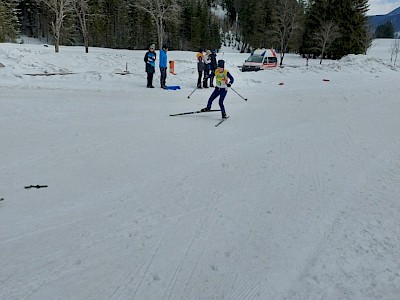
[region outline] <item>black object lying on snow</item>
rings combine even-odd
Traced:
[[[36,189],[42,188],[46,188],[49,186],[45,185],[32,185],[28,186],[25,186],[25,189],[34,188],[38,188]]]

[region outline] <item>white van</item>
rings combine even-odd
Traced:
[[[256,49],[251,55],[244,63],[242,67],[242,72],[251,71],[257,71],[265,69],[273,68],[277,67],[278,63],[277,62],[277,58],[276,54],[273,49],[266,49],[262,48],[264,49]]]

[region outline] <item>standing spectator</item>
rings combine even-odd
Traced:
[[[198,79],[197,84],[197,88],[202,89],[202,85],[201,87],[202,81],[203,73],[205,69],[204,59],[203,50],[201,47],[196,55],[197,61]]]
[[[209,50],[207,50],[205,55],[204,56],[204,62],[205,66],[204,75],[203,84],[203,88],[208,88],[208,80],[210,76],[211,66],[211,59],[210,54],[211,56],[211,51]]]
[[[211,109],[213,100],[219,96],[219,105],[221,110],[222,118],[227,118],[223,102],[227,94],[228,87],[231,87],[234,81],[234,79],[229,72],[229,71],[224,68],[225,63],[223,59],[218,61],[217,69],[215,72],[216,82],[216,86],[213,92],[209,98],[206,108],[201,109],[202,112],[208,111]]]
[[[151,44],[149,48],[149,51],[145,54],[144,61],[146,65],[146,68],[145,68],[147,75],[147,88],[154,88],[153,83],[153,78],[155,71],[155,67],[156,53],[154,52],[155,50],[155,44]]]
[[[217,69],[217,65],[216,52],[217,52],[215,49],[211,51],[210,58],[210,87],[214,87],[214,83],[213,85],[215,70]]]
[[[161,88],[165,89],[167,88],[166,86],[167,68],[167,63],[168,61],[167,56],[168,46],[164,45],[163,45],[161,50],[160,51],[160,58],[159,63],[160,73],[161,75],[160,80]]]

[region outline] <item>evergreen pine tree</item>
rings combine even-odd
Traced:
[[[337,59],[349,54],[364,54],[369,46],[366,42],[368,33],[367,28],[367,24],[368,20],[366,16],[368,9],[368,0],[331,0],[329,13],[333,16],[333,21],[339,26],[340,36],[334,43],[332,47],[332,58]]]
[[[15,12],[16,10],[16,6],[14,2],[7,0],[0,0],[0,42],[14,42],[19,35],[19,23],[18,18]]]
[[[331,21],[338,25],[340,37],[335,40],[330,48],[330,57],[337,59],[349,54],[360,54],[365,53],[370,44],[368,27],[367,29],[368,21],[366,14],[368,7],[368,0],[319,0],[317,1],[311,1],[306,13],[306,22],[301,49],[301,53],[308,54],[319,55],[320,52],[316,46],[315,41],[312,36],[321,29],[322,24]]]
[[[390,21],[389,21],[384,24],[379,25],[375,31],[375,37],[378,38],[394,38],[394,34],[395,30],[392,22]]]
[[[130,45],[129,41],[130,37],[129,30],[129,18],[128,14],[129,10],[127,1],[123,0],[93,0],[89,2],[91,16],[89,19],[89,27],[90,39],[92,46],[106,47],[111,48],[128,48]]]
[[[320,0],[318,1],[313,1],[308,4],[310,5],[306,7],[305,16],[305,25],[303,34],[302,41],[300,48],[300,53],[310,55],[314,57],[318,56],[321,53],[317,50],[315,39],[314,41],[313,36],[317,30],[321,27],[321,22],[331,20],[331,16],[329,14],[330,7],[329,4],[330,1],[326,0]]]
[[[20,0],[17,5],[18,12],[18,16],[21,26],[21,33],[30,37],[40,38],[40,19],[42,15],[40,13],[41,7],[37,0]]]

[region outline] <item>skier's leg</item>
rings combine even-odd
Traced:
[[[207,109],[211,109],[212,104],[213,100],[219,96],[220,94],[220,90],[222,89],[216,88],[215,88],[213,92],[209,98],[207,105]]]
[[[219,105],[221,110],[222,117],[225,117],[226,115],[226,114],[223,102],[227,94],[227,90],[225,89],[221,89],[219,101]]]

